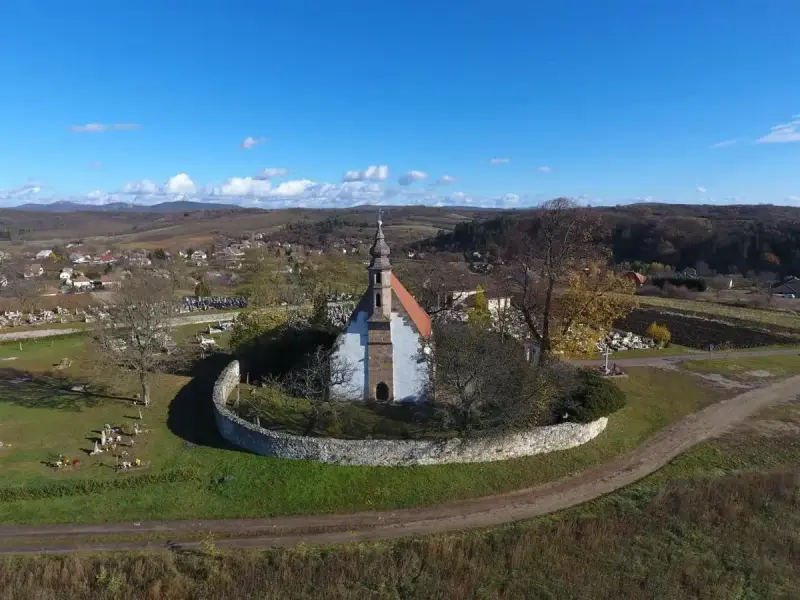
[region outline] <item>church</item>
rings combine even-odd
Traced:
[[[429,382],[428,363],[421,355],[431,336],[431,319],[393,273],[389,258],[390,250],[385,240],[380,216],[374,243],[370,250],[371,259],[368,269],[368,287],[351,316],[345,330],[338,339],[333,358],[338,364],[345,365],[354,374],[346,383],[331,386],[332,395],[351,400],[375,400],[383,402],[417,403],[426,401]]]

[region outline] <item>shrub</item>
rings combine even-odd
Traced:
[[[707,288],[707,282],[703,279],[692,277],[677,275],[670,277],[659,277],[650,279],[651,284],[663,288],[666,283],[676,287],[681,286],[697,292],[704,292]]]
[[[665,325],[660,325],[654,322],[647,327],[646,335],[652,339],[658,344],[662,346],[668,346],[671,340],[671,333]]]
[[[626,397],[623,391],[611,380],[602,376],[595,371],[581,370],[578,375],[578,381],[572,393],[565,397],[560,408],[560,417],[574,422],[587,423],[611,414],[622,408],[626,405]]]

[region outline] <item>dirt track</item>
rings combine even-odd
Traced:
[[[293,545],[299,543],[328,544],[445,532],[474,527],[486,527],[534,517],[581,504],[628,485],[652,473],[696,444],[719,435],[767,406],[798,397],[799,375],[770,386],[750,391],[708,407],[663,430],[628,455],[572,476],[547,484],[503,494],[433,506],[392,511],[331,515],[298,516],[267,519],[243,519],[208,521],[161,521],[92,525],[0,526],[0,554],[165,549],[163,541],[96,542],[97,536],[121,536],[126,537],[164,535],[178,541],[183,536],[212,532],[225,537],[217,540],[217,547],[257,548]],[[196,542],[177,542],[171,547],[190,548],[198,546]]]

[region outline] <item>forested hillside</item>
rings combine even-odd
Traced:
[[[783,275],[800,273],[800,208],[764,205],[730,206],[641,204],[635,205],[594,209],[608,226],[609,240],[615,262],[659,262],[679,268],[703,266],[721,272],[775,271]],[[445,233],[420,244],[421,248],[466,252],[478,252],[499,256],[509,251],[515,228],[534,218],[536,211],[521,213],[506,213],[487,220],[475,220],[457,225],[452,233]]]

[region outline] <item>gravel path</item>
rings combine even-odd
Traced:
[[[466,528],[494,526],[522,519],[532,518],[587,502],[631,484],[656,471],[677,456],[699,443],[723,433],[767,406],[796,398],[800,384],[800,375],[766,387],[753,390],[712,405],[661,431],[629,454],[599,466],[553,482],[513,492],[433,506],[391,511],[254,519],[166,521],[88,525],[0,526],[0,554],[41,553],[63,553],[85,551],[119,551],[165,549],[164,542],[143,540],[98,542],[97,536],[128,536],[166,535],[178,541],[182,536],[212,533],[225,537],[216,540],[217,547],[258,548],[293,545],[298,543],[325,544],[381,539],[392,539],[405,536],[447,532]],[[199,542],[172,542],[172,548],[196,548]]]
[[[767,350],[736,351],[718,352],[703,352],[671,356],[632,358],[609,358],[609,365],[615,364],[621,367],[630,366],[652,366],[656,367],[674,364],[686,361],[691,361],[715,359],[740,358],[782,355],[800,355],[800,347],[798,348],[791,348]],[[598,366],[604,364],[605,359],[595,359],[591,360],[581,360],[569,361],[573,364],[580,366]],[[624,353],[620,353],[613,356],[619,356]]]

